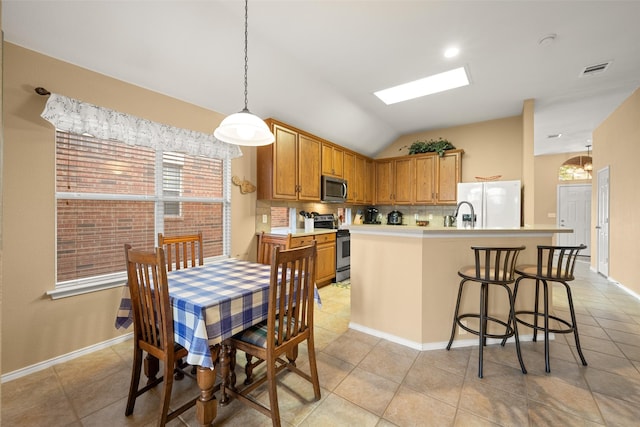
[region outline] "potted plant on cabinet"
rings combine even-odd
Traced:
[[[455,147],[446,139],[439,137],[437,140],[431,139],[423,141],[418,140],[409,146],[409,153],[410,155],[422,153],[433,152],[437,152],[441,158],[446,150],[455,149]],[[405,146],[400,148],[400,150],[407,147]]]

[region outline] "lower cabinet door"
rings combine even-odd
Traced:
[[[327,244],[322,244],[317,246],[316,276],[316,281],[318,286],[328,283],[335,277],[336,268],[335,259],[335,242]]]

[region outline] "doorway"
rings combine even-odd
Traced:
[[[607,278],[609,274],[609,196],[610,192],[609,183],[609,166],[598,171],[597,176],[597,187],[598,191],[597,208],[597,223],[596,227],[597,255],[597,272]]]
[[[588,247],[579,254],[583,256],[591,256],[591,249],[590,236],[591,220],[591,184],[578,184],[576,185],[558,185],[558,226],[561,228],[569,228],[574,230],[573,233],[558,233],[558,244],[562,246],[578,246],[583,243]]]

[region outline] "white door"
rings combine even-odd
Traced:
[[[610,192],[609,185],[609,168],[607,167],[598,171],[597,176],[598,199],[597,214],[596,236],[597,240],[597,272],[608,278],[609,272],[609,196]]]
[[[562,228],[569,228],[574,230],[573,233],[558,233],[558,244],[562,246],[577,246],[581,244],[587,245],[586,249],[580,252],[580,255],[590,256],[591,203],[591,185],[558,185],[558,226]]]

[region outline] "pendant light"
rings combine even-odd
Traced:
[[[592,161],[590,153],[590,149],[591,145],[588,145],[586,146],[588,150],[586,162],[584,166],[584,170],[589,172],[590,173],[593,169]]]
[[[248,86],[247,82],[248,66],[248,0],[245,0],[245,30],[244,51],[245,55],[244,80],[244,110],[226,117],[214,131],[214,137],[220,141],[236,145],[253,146],[258,146],[267,145],[273,143],[275,138],[264,121],[257,116],[251,113],[248,109]]]

